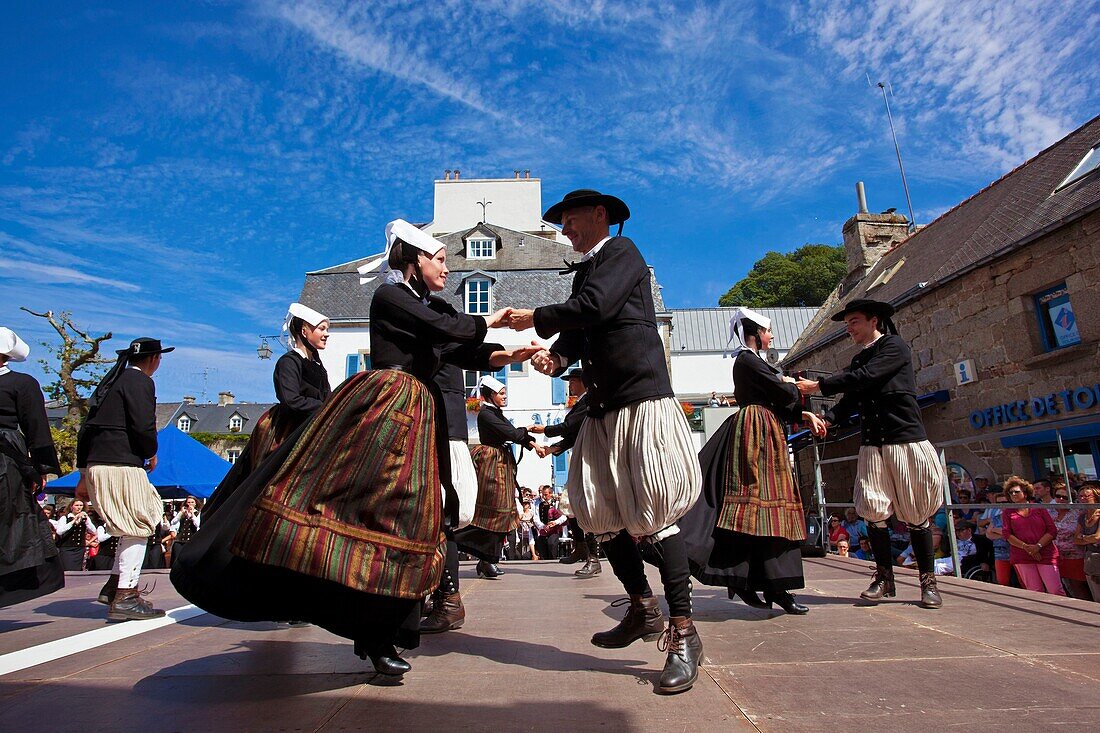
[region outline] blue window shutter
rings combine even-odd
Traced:
[[[349,378],[359,371],[359,362],[360,358],[358,353],[353,354],[348,354],[346,358],[346,378]]]
[[[554,483],[556,487],[564,487],[568,477],[569,450],[564,453],[554,456],[553,473],[554,471]]]
[[[508,373],[507,367],[503,367],[493,374],[494,377],[506,385],[507,385]]]
[[[566,381],[558,378],[551,378],[552,388],[552,404],[557,405],[562,405],[566,403]]]

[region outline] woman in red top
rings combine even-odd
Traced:
[[[1010,545],[1010,561],[1025,589],[1065,596],[1056,564],[1058,553],[1054,540],[1058,530],[1047,510],[1036,506],[1019,509],[1007,509],[1003,511],[1003,535]],[[1009,503],[1022,503],[1032,499],[1032,485],[1018,476],[1011,476],[1004,483],[1006,497]]]
[[[836,515],[832,515],[829,519],[829,525],[828,525],[830,545],[835,547],[837,543],[840,539],[846,539],[850,541],[850,538],[847,532],[841,525],[840,518]]]

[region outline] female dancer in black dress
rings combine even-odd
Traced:
[[[788,457],[784,422],[807,421],[816,435],[824,435],[824,423],[813,413],[802,410],[800,395],[791,378],[783,377],[757,353],[771,346],[770,320],[744,307],[735,313],[730,329],[740,344],[734,351],[733,379],[739,412],[727,419],[699,453],[705,479],[702,497],[679,523],[687,545],[692,573],[701,583],[726,587],[731,598],[736,594],[753,607],[769,607],[776,602],[789,614],[805,614],[808,610],[787,591],[804,586],[800,546],[805,537],[805,520]],[[765,593],[762,603],[756,594],[760,589]]]
[[[401,278],[378,286],[371,304],[371,346],[375,370],[355,374],[338,388],[315,416],[290,436],[239,485],[224,481],[208,506],[202,528],[173,564],[172,581],[185,597],[212,613],[238,620],[276,620],[290,618],[311,622],[356,642],[356,653],[370,659],[379,673],[399,675],[410,669],[395,647],[413,648],[419,644],[419,601],[439,584],[445,556],[440,486],[448,484],[446,435],[440,398],[432,380],[443,343],[482,343],[487,329],[507,322],[507,309],[488,316],[448,315],[430,307],[431,292],[443,290],[447,274],[445,246],[406,222],[398,220],[387,226],[388,264]]]
[[[34,497],[44,483],[46,474],[60,474],[59,462],[49,429],[42,390],[34,377],[12,371],[8,366],[9,362],[22,362],[29,356],[29,347],[10,329],[0,327],[0,608],[51,593],[64,586],[64,573],[49,521]]]

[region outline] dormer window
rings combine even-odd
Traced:
[[[192,421],[190,417],[184,415],[179,418],[177,422],[177,427],[181,432],[185,433],[189,433],[192,426]]]
[[[466,259],[493,259],[495,256],[495,239],[478,237],[467,240],[467,246]]]
[[[229,430],[232,432],[241,432],[243,425],[243,420],[241,416],[236,414],[230,418],[229,423]]]
[[[1100,145],[1097,145],[1088,151],[1084,157],[1062,183],[1055,190],[1059,190],[1097,170],[1100,166]]]
[[[465,284],[465,296],[466,312],[471,315],[491,315],[492,283],[488,278],[478,277],[470,277]]]

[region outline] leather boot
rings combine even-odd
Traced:
[[[492,579],[497,578],[500,574],[497,568],[492,564],[485,561],[479,561],[476,567],[477,576],[480,578],[487,578]]]
[[[579,578],[591,578],[602,573],[601,564],[598,559],[589,557],[582,568],[574,572],[574,575]]]
[[[434,605],[431,613],[421,622],[420,633],[425,634],[439,633],[460,628],[464,624],[465,614],[460,592],[442,594]]]
[[[136,588],[129,589],[118,589],[114,598],[110,605],[107,615],[108,620],[120,621],[131,620],[141,620],[165,617],[165,611],[158,609],[154,609],[151,604],[143,599],[140,591]]]
[[[606,648],[623,648],[640,638],[649,641],[657,639],[664,630],[663,616],[656,597],[645,597],[638,595],[633,595],[626,599],[619,599],[610,605],[614,607],[629,603],[627,611],[622,620],[610,630],[594,634],[590,640],[593,645]]]
[[[98,596],[97,601],[102,604],[110,606],[114,599],[118,589],[119,578],[119,574],[112,574],[101,589]]]
[[[910,529],[911,540],[918,567],[921,590],[920,606],[933,609],[942,607],[942,600],[938,593],[934,570],[935,566],[933,542],[933,534],[930,526],[922,529]]]
[[[806,606],[798,603],[792,595],[785,590],[766,590],[764,593],[764,599],[769,605],[773,602],[781,607],[787,614],[796,615],[806,615],[810,609]]]
[[[657,693],[672,694],[682,692],[691,688],[698,676],[698,666],[703,654],[702,643],[690,617],[671,617],[669,625],[658,643],[659,650],[667,652],[666,661],[658,683]]]
[[[581,538],[574,538],[573,547],[570,554],[559,559],[559,563],[566,564],[574,564],[578,562],[586,561],[589,559],[588,546]]]
[[[889,529],[872,525],[868,529],[868,537],[876,564],[876,571],[870,585],[867,590],[861,593],[861,597],[867,600],[878,600],[895,597],[896,593],[894,579]]]
[[[742,589],[728,588],[728,596],[731,600],[736,597],[741,599],[747,605],[753,608],[764,609],[769,609],[773,606],[771,601],[762,601],[756,592],[748,589]]]
[[[373,645],[368,645],[364,642],[356,640],[354,644],[354,653],[364,660],[369,659],[377,672],[384,675],[393,676],[401,676],[411,670],[411,665],[399,656],[393,644]]]

